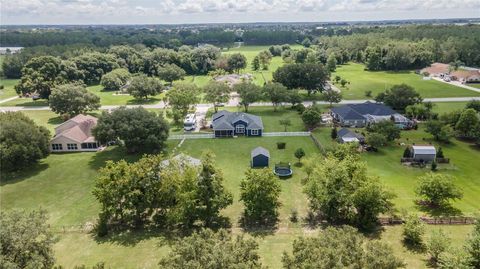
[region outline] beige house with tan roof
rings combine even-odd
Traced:
[[[97,118],[89,115],[78,115],[61,124],[55,128],[55,135],[50,142],[50,150],[53,152],[63,152],[86,151],[96,151],[99,149],[100,145],[95,139],[92,134],[92,128],[96,126],[97,122]]]

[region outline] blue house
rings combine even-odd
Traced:
[[[257,116],[251,114],[240,112],[231,112],[223,110],[213,114],[211,126],[214,131],[215,137],[221,137],[244,136],[262,136],[263,130],[263,123],[261,118]]]
[[[269,151],[262,147],[258,147],[254,149],[253,149],[251,153],[251,167],[253,168],[264,167],[268,167],[269,165],[269,157],[270,159]]]

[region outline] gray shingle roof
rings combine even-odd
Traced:
[[[254,149],[251,152],[251,158],[252,158],[259,155],[263,155],[269,157],[270,157],[269,152],[268,150],[262,147],[258,147]]]
[[[238,121],[243,121],[247,123],[246,129],[263,129],[263,124],[262,119],[258,116],[246,113],[240,112],[231,112],[223,110],[212,115],[212,126],[214,130],[234,130],[233,124]]]
[[[349,104],[338,107],[335,107],[331,109],[334,113],[339,115],[345,120],[354,120],[365,119],[365,115],[386,116],[396,114],[394,110],[387,106],[380,103],[375,103],[368,101],[361,104]]]
[[[337,136],[340,137],[354,137],[359,139],[363,139],[364,138],[363,136],[352,131],[346,128],[342,128],[337,132]]]

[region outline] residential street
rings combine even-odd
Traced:
[[[425,98],[424,101],[433,102],[458,102],[474,100],[480,100],[480,97],[450,97],[446,98]],[[13,106],[11,107],[0,107],[0,111],[26,111],[47,110],[51,109],[47,106]],[[130,108],[136,107],[143,107],[147,109],[160,109],[165,108],[165,103],[162,101],[158,103],[151,105],[125,105]],[[338,104],[348,104],[363,103],[367,101],[372,101],[374,100],[362,99],[357,100],[343,100]],[[239,97],[234,97],[224,106],[229,107],[234,107],[238,106],[240,101]],[[109,110],[117,108],[122,105],[108,105],[106,106],[101,106],[100,109],[103,110]],[[252,106],[271,106],[271,102],[259,102],[249,105]],[[203,109],[212,107],[212,104],[197,104],[197,112],[200,107]],[[313,101],[305,101],[302,103],[306,106],[312,105]],[[328,105],[328,102],[320,101],[316,101],[317,104],[324,104]],[[284,103],[283,105],[288,105],[288,103]]]

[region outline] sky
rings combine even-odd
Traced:
[[[307,22],[360,21],[406,19],[480,18],[480,0],[328,0],[139,0],[135,1],[121,0],[0,0],[0,8],[1,12],[0,23],[4,25],[10,24],[154,24],[211,23],[264,22]]]

